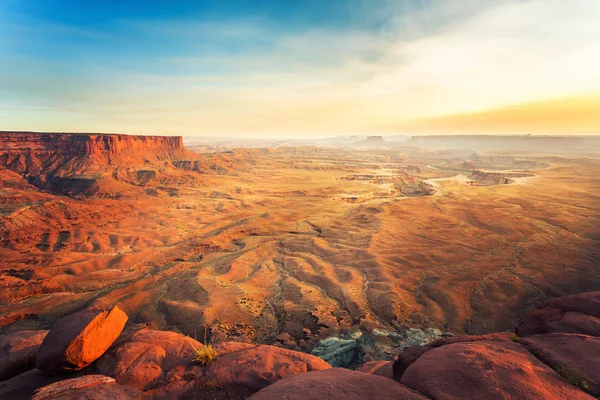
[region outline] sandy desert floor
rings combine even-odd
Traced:
[[[600,160],[559,157],[483,156],[465,164],[464,155],[440,152],[360,151],[300,148],[286,151],[264,150],[249,152],[244,163],[225,174],[180,173],[178,180],[145,183],[145,193],[114,199],[79,199],[42,193],[23,183],[1,190],[0,218],[0,325],[6,330],[48,326],[60,317],[88,305],[119,306],[129,314],[131,320],[200,337],[207,326],[218,336],[244,336],[255,341],[310,349],[322,338],[345,332],[379,329],[395,331],[431,327],[455,333],[482,333],[513,328],[519,316],[548,297],[600,289]],[[515,177],[510,184],[471,185],[468,178],[473,169],[527,172],[531,177]],[[430,189],[436,189],[433,195],[403,196],[394,179],[398,174]]]

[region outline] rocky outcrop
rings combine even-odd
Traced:
[[[323,359],[333,366],[354,369],[365,361],[376,360],[387,360],[393,358],[405,348],[415,346],[424,346],[441,337],[453,336],[448,333],[444,333],[434,328],[417,329],[411,328],[399,333],[392,331],[377,328],[370,331],[357,331],[339,336],[332,336],[321,340],[313,350],[313,354]]]
[[[338,337],[332,337],[322,340],[316,348],[312,352],[312,354],[321,358],[334,367],[341,367],[350,368],[359,365],[362,361],[362,352],[361,347],[357,338],[350,338],[346,339]]]
[[[63,318],[56,322],[41,344],[37,356],[37,367],[47,373],[62,373],[66,371],[79,370],[84,368],[104,354],[121,333],[129,317],[116,306],[111,310],[88,309]]]
[[[100,398],[207,399],[299,399],[361,399],[366,398],[389,399],[557,399],[592,399],[600,394],[600,337],[569,332],[536,334],[522,338],[508,332],[477,336],[448,336],[433,328],[422,330],[411,329],[401,334],[374,329],[372,335],[354,335],[335,342],[334,350],[340,350],[340,357],[348,355],[346,347],[363,346],[376,337],[398,336],[405,343],[415,345],[405,349],[393,363],[385,360],[366,362],[354,371],[331,367],[327,362],[313,355],[272,346],[233,342],[223,342],[215,346],[216,355],[205,364],[196,363],[197,355],[207,349],[204,345],[179,333],[150,330],[141,326],[129,325],[114,342],[124,323],[116,307],[111,313],[87,310],[59,320],[51,330],[41,346],[38,358],[52,360],[44,370],[33,369],[0,383],[0,399],[55,399]],[[571,313],[596,319],[598,291],[573,297],[548,301],[537,311],[555,310],[565,315]],[[51,357],[44,347],[54,345],[60,350]],[[116,312],[112,325],[117,324],[119,329],[110,329],[111,323],[103,324]],[[18,354],[18,346],[13,344],[5,352]],[[93,363],[102,349],[111,344],[111,348]],[[586,324],[586,319],[572,320],[575,330],[577,323]],[[7,343],[18,343],[9,338],[3,338]],[[442,336],[429,344],[429,339]],[[528,313],[522,321],[531,319]]]
[[[137,169],[152,167],[163,168],[174,161],[191,156],[183,147],[182,137],[151,136],[112,134],[35,133],[31,132],[0,132],[0,166],[24,176],[28,182],[39,188],[58,194],[73,196],[84,195],[91,195],[101,192],[104,197],[110,197],[111,192],[117,192],[123,189],[107,181],[122,181],[131,180],[130,175],[137,176]],[[147,178],[144,174],[135,184],[140,184]],[[164,180],[169,177],[160,177]]]
[[[538,308],[552,308],[559,309],[566,312],[573,311],[593,316],[600,319],[600,291],[595,292],[589,292],[566,296],[551,299],[541,304]]]
[[[389,361],[370,361],[364,364],[363,364],[356,369],[356,371],[371,374],[382,376],[393,380],[393,362]]]
[[[590,292],[550,300],[541,304],[539,309],[533,311],[523,317],[516,330],[522,337],[504,333],[479,336],[460,336],[440,339],[426,346],[405,349],[393,364],[393,379],[434,398],[460,399],[496,398],[592,399],[586,392],[595,396],[599,396],[600,368],[600,342],[597,336],[578,334],[582,332],[594,332],[599,311],[597,307],[600,292]]]
[[[20,154],[56,154],[64,156],[99,155],[117,155],[130,150],[152,151],[167,154],[183,149],[183,141],[181,136],[154,136],[111,134],[62,133],[12,132],[0,132],[0,153],[4,157],[11,153]]]
[[[190,365],[194,357],[194,348],[199,348],[203,345],[193,339],[174,332],[158,331],[143,329],[134,334],[122,344],[115,346],[102,357],[97,363],[97,369],[100,373],[115,378],[118,383],[132,386],[140,389],[144,389],[154,382],[162,381],[170,370],[177,367]]]
[[[0,381],[8,379],[21,373],[29,370],[35,368],[35,361],[39,347],[49,331],[44,330],[38,330],[32,331],[28,330],[26,331],[18,331],[6,333],[0,337]]]
[[[328,369],[332,367],[319,358],[303,353],[276,347],[263,345],[234,344],[230,343],[217,348],[218,354],[217,358],[204,367],[188,362],[188,366],[182,365],[170,369],[165,375],[163,380],[155,382],[146,393],[154,398],[168,398],[169,396],[190,395],[194,393],[214,393],[214,398],[218,398],[218,393],[227,393],[234,398],[244,398],[268,386],[285,377],[308,372]]]
[[[63,380],[38,389],[33,396],[31,400],[65,400],[88,399],[97,399],[126,400],[141,399],[140,392],[135,388],[128,386],[118,385],[113,378],[100,375],[89,375],[81,377]]]
[[[469,178],[475,184],[479,186],[489,186],[496,185],[509,184],[514,182],[514,178],[532,177],[533,175],[528,173],[514,172],[494,172],[478,170],[473,170]]]
[[[536,335],[521,339],[519,343],[524,346],[539,359],[556,371],[568,382],[584,389],[595,396],[600,396],[600,350],[600,338],[576,334],[555,333],[551,334]]]
[[[600,336],[600,319],[590,315],[578,312],[562,310],[548,307],[532,311],[523,318],[516,329],[517,334],[521,336],[529,336],[537,334],[554,333],[578,333],[596,336]]]
[[[516,329],[516,333],[520,336],[529,336],[537,334],[556,333],[578,333],[600,337],[600,292],[589,292],[576,295],[567,296],[550,300],[540,305],[538,309],[534,310],[523,317]]]
[[[458,336],[443,338],[436,340],[429,344],[407,348],[401,353],[393,364],[393,378],[398,381],[400,381],[406,369],[420,357],[431,350],[446,345],[457,343],[484,341],[509,341],[512,337],[512,335],[508,333],[496,333],[498,334],[480,335],[482,336],[468,335]]]
[[[217,391],[229,391],[236,398],[244,398],[286,376],[331,368],[325,361],[307,354],[271,346],[232,342],[225,342],[216,346],[217,357],[205,367],[194,363],[195,349],[201,349],[204,345],[179,333],[143,329],[121,339],[96,364],[96,370],[101,374],[113,377],[118,384],[127,385],[140,389],[154,398],[167,398],[180,395],[189,395],[196,392]]]
[[[415,197],[430,196],[436,193],[436,191],[432,185],[426,182],[415,177],[405,174],[397,177],[393,180],[394,187],[397,189],[401,196],[406,197]]]
[[[73,377],[73,375],[66,376],[60,375],[49,375],[38,369],[34,369],[17,375],[5,381],[0,382],[0,399],[5,400],[29,400],[35,391],[40,388],[64,379]],[[73,374],[76,376],[82,372],[80,372]]]
[[[564,381],[557,373],[537,359],[520,345],[509,341],[479,341],[475,342],[454,343],[436,348],[424,354],[408,367],[399,382],[435,399],[487,399],[491,400],[520,399],[544,399],[548,400],[579,399],[593,399],[588,394]]]
[[[426,400],[424,396],[407,387],[386,378],[340,368],[335,368],[328,370],[297,375],[283,379],[251,396],[251,400],[277,400],[281,399],[294,400],[318,400],[322,399],[335,400],[360,400],[367,399],[396,400],[400,399],[411,400]]]

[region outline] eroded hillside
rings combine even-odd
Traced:
[[[73,194],[48,190],[39,185],[34,174],[6,165],[0,197],[0,256],[3,260],[0,272],[0,325],[6,328],[47,327],[60,317],[87,306],[110,307],[117,304],[134,320],[192,336],[208,327],[217,338],[244,337],[253,341],[311,350],[325,337],[358,331],[402,332],[410,328],[434,328],[455,333],[485,333],[511,328],[519,316],[547,297],[600,289],[598,276],[600,163],[596,160],[557,158],[492,157],[456,151],[379,150],[357,151],[316,148],[253,149],[205,155],[169,155],[158,168],[158,159],[112,170],[107,184],[114,196],[98,192]],[[482,186],[470,184],[475,170],[493,171],[496,164],[499,171],[528,175],[527,179]],[[393,353],[396,345],[391,338],[383,351]]]

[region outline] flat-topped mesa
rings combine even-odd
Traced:
[[[535,176],[533,174],[525,172],[497,171],[493,171],[473,170],[471,175],[468,177],[474,182],[471,184],[475,184],[481,186],[488,186],[506,184],[514,183],[514,179],[510,178],[522,178]]]
[[[60,133],[12,132],[0,132],[0,152],[55,152],[65,155],[93,155],[98,154],[117,155],[126,150],[148,150],[167,154],[184,150],[182,136],[151,136],[116,134],[94,134]]]
[[[119,181],[139,186],[148,183],[148,177],[158,179],[176,168],[174,162],[195,156],[184,148],[181,136],[151,136],[116,134],[52,133],[18,132],[0,132],[0,169],[4,168],[18,173],[31,184],[54,193],[75,196],[96,194],[107,197],[120,195],[122,186],[113,183]]]

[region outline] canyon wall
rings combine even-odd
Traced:
[[[513,183],[513,178],[517,178],[532,177],[533,175],[529,173],[523,172],[494,172],[478,170],[473,170],[471,176],[468,178],[474,181],[480,186],[488,186],[495,185],[508,184]]]
[[[63,154],[76,156],[83,155],[106,154],[117,155],[128,149],[135,150],[148,150],[168,153],[183,150],[182,136],[150,136],[115,134],[93,134],[59,133],[11,132],[0,132],[0,153],[15,152],[55,152]]]
[[[139,178],[140,170],[148,175],[148,171],[159,180],[170,179],[168,176],[175,168],[172,161],[195,156],[184,149],[181,136],[150,136],[115,134],[42,133],[28,132],[0,132],[0,167],[20,174],[28,183],[57,194],[68,195],[89,195],[102,193],[102,196],[119,197],[126,187],[116,181],[143,186],[145,177]]]

